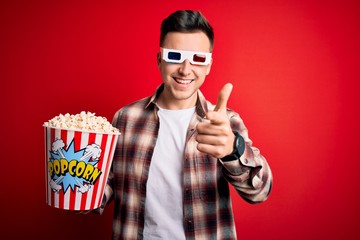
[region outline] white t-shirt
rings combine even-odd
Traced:
[[[183,225],[183,199],[182,180],[184,152],[187,129],[192,116],[195,112],[195,108],[176,110],[159,109],[158,113],[160,124],[158,136],[153,155],[151,161],[147,185],[145,208],[144,239],[148,240],[163,239],[169,239],[176,240],[185,239],[185,235]]]

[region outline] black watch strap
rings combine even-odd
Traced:
[[[234,131],[235,136],[234,145],[233,149],[234,149],[232,153],[220,159],[224,162],[232,161],[235,160],[239,159],[244,152],[245,150],[245,142],[242,136],[236,131]]]

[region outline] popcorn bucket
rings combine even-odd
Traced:
[[[66,129],[44,126],[45,140],[45,168],[46,190],[46,201],[48,205],[56,208],[70,210],[92,210],[100,207],[113,158],[116,145],[120,133],[103,133],[79,130]]]

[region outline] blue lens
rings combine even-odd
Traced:
[[[168,59],[173,60],[180,60],[181,58],[181,53],[175,52],[169,52],[168,55]]]

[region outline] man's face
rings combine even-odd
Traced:
[[[196,92],[204,82],[206,75],[210,72],[211,64],[207,65],[201,65],[191,64],[188,59],[181,63],[167,63],[162,58],[161,53],[158,54],[158,63],[164,85],[165,85],[164,91],[159,100],[163,103],[165,102],[168,106],[163,106],[170,108],[188,108],[194,106],[197,98]],[[210,42],[205,33],[201,32],[187,33],[171,32],[166,35],[162,48],[200,52],[210,52]]]

